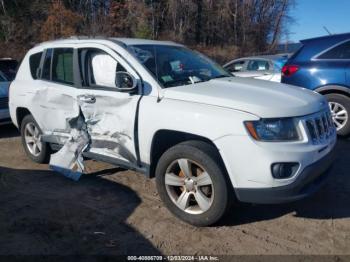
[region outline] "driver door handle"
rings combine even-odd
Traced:
[[[79,98],[78,98],[80,102],[92,104],[96,102],[96,100],[95,96],[91,95],[81,95],[83,96],[79,96]]]

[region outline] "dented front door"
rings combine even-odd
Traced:
[[[131,95],[124,93],[96,90],[82,90],[81,94],[78,98],[85,121],[87,125],[88,131],[91,141],[89,148],[89,152],[114,158],[136,164],[137,160],[136,158],[134,130],[135,124],[135,116],[139,95]]]
[[[137,158],[135,142],[135,123],[137,107],[140,95],[119,92],[115,86],[115,73],[119,70],[127,71],[132,74],[135,74],[125,61],[108,49],[86,48],[79,49],[79,53],[80,65],[81,75],[83,79],[83,86],[79,89],[77,99],[81,112],[84,117],[89,135],[91,141],[87,152],[110,158],[112,158],[127,162],[133,165],[137,164]]]

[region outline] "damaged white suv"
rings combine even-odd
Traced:
[[[74,38],[43,43],[36,46],[27,53],[10,88],[10,112],[12,120],[21,131],[23,145],[28,156],[39,164],[50,160],[50,165],[62,172],[78,174],[84,171],[84,159],[95,159],[144,173],[151,177],[155,176],[159,193],[166,206],[178,217],[194,225],[201,226],[213,224],[221,218],[233,200],[254,203],[278,203],[300,199],[316,191],[325,179],[332,162],[336,134],[327,104],[322,96],[310,91],[276,83],[234,77],[219,66],[204,56],[176,43],[136,39],[113,38],[103,39]]]

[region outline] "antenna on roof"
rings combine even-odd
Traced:
[[[326,26],[323,26],[323,29],[330,35],[332,35],[332,33],[328,30]]]

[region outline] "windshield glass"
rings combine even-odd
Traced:
[[[154,45],[134,45],[128,47],[131,51],[138,59],[154,76],[165,88],[175,86],[192,84],[205,81],[208,81],[215,78],[228,77],[232,76],[231,74],[211,60],[200,53],[192,51],[184,47],[180,46]]]

